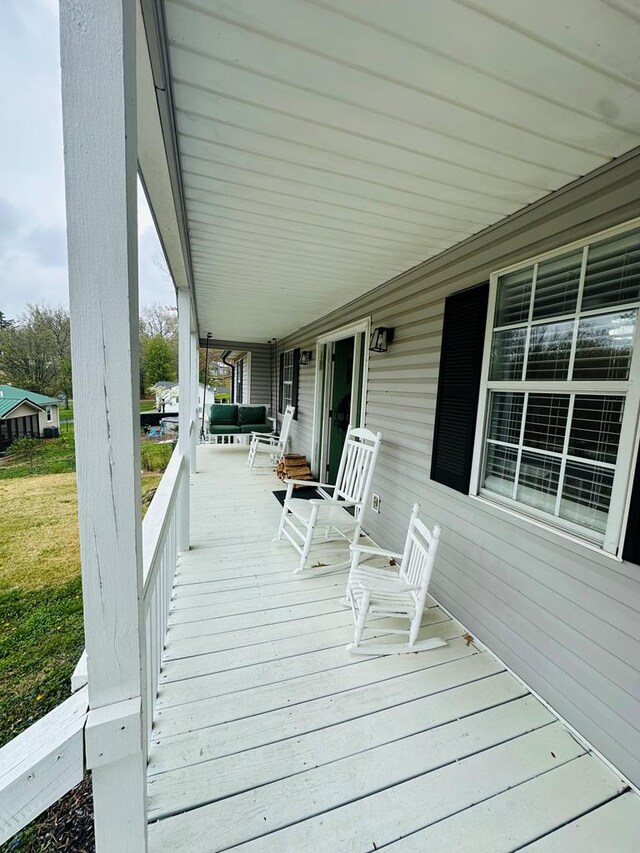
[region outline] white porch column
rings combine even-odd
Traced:
[[[200,426],[198,414],[199,394],[199,337],[196,331],[191,331],[191,415],[192,419],[191,430],[191,437],[190,458],[191,464],[190,473],[196,474],[196,451],[198,440]]]
[[[146,749],[142,719],[144,700],[144,650],[141,603],[142,597],[137,249],[135,4],[127,0],[60,0],[60,15],[66,194],[77,473],[84,611],[90,709],[85,734],[86,762],[92,770],[97,853],[143,853],[147,850],[146,813]]]
[[[191,470],[191,450],[190,429],[192,417],[192,367],[191,344],[191,305],[190,292],[185,289],[178,289],[178,309],[179,357],[178,361],[179,377],[179,450],[187,462],[187,470]],[[185,477],[181,489],[180,502],[179,551],[188,550],[190,538],[190,490],[189,477]]]

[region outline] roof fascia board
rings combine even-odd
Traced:
[[[146,57],[137,57],[139,65],[146,61],[150,68],[151,82],[154,88],[157,117],[162,137],[165,165],[171,192],[178,236],[184,269],[176,269],[176,263],[168,249],[164,225],[158,214],[152,176],[141,157],[139,164],[141,180],[153,219],[176,287],[190,289],[193,327],[198,329],[198,318],[185,204],[171,84],[170,69],[163,4],[157,0],[139,0],[140,23],[144,32],[144,42],[146,46]],[[139,83],[138,97],[150,97],[150,91],[141,92]],[[138,53],[142,48],[138,39]],[[139,78],[143,77],[139,70]]]
[[[0,417],[0,419],[6,419],[10,415],[18,408],[22,405],[26,404],[30,406],[38,412],[44,412],[45,410],[33,402],[29,399],[25,397],[26,398],[20,399],[16,398],[16,402],[14,406]]]

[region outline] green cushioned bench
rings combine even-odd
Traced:
[[[209,436],[234,436],[241,435],[245,443],[252,432],[271,433],[273,428],[266,415],[267,407],[263,405],[258,405],[214,404],[210,406],[209,427]]]

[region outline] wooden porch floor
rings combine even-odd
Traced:
[[[640,801],[602,761],[586,751],[568,730],[488,653],[465,639],[465,629],[431,601],[423,625],[423,636],[443,636],[449,645],[431,652],[386,658],[351,657],[343,648],[352,637],[351,614],[339,605],[346,574],[301,578],[292,575],[298,557],[287,542],[272,543],[281,509],[271,493],[278,485],[272,473],[250,474],[245,471],[246,448],[199,447],[199,471],[192,483],[192,551],[182,557],[177,575],[149,766],[150,853],[208,853],[230,849],[258,853],[286,851],[340,853],[372,850],[487,853],[525,849],[534,853],[554,853],[574,849],[620,853],[639,849]]]

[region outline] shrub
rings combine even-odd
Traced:
[[[37,463],[41,460],[43,453],[43,445],[41,440],[37,438],[23,437],[15,440],[10,446],[7,453],[17,462],[23,462],[27,464],[30,473],[34,473]]]
[[[143,471],[158,471],[163,472],[166,468],[171,457],[174,447],[174,442],[166,443],[143,442],[141,445],[141,466]]]

